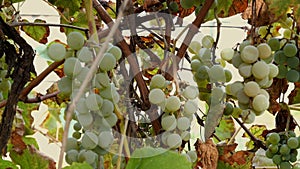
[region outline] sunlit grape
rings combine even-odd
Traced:
[[[257,61],[257,62],[253,64],[252,69],[252,73],[254,77],[258,79],[262,79],[268,76],[270,71],[269,65],[263,61]]]
[[[222,59],[228,61],[229,61],[233,58],[234,54],[234,50],[231,48],[226,48],[222,50],[220,54]]]
[[[79,74],[82,69],[81,63],[80,62],[77,58],[73,57],[69,57],[71,58],[67,58],[64,63],[64,67],[63,69],[65,74],[70,77],[74,77]]]
[[[244,87],[244,91],[246,95],[250,97],[254,97],[259,94],[260,90],[260,88],[258,84],[254,81],[250,81],[246,83],[245,83]]]
[[[241,55],[241,59],[246,63],[254,63],[256,60],[257,62],[257,60],[259,56],[259,52],[258,50],[255,46],[249,45],[247,46],[242,50]]]
[[[255,111],[260,112],[267,110],[269,106],[269,101],[266,97],[266,96],[262,94],[258,94],[258,95],[254,97],[252,102],[252,106]]]
[[[213,37],[209,36],[211,35],[207,35],[203,37],[202,40],[202,46],[205,48],[212,48],[213,44],[214,44],[214,40]],[[192,0],[188,0],[190,1]]]
[[[151,91],[150,89],[149,97],[149,101],[153,104],[159,104],[165,101],[165,93],[160,89],[152,89]]]
[[[167,137],[167,144],[169,147],[174,149],[180,147],[181,143],[182,145],[182,140],[180,136],[181,135],[179,135],[175,133],[171,134]]]
[[[167,98],[166,101],[166,109],[171,112],[175,112],[175,111],[179,110],[181,103],[180,105],[180,101],[178,97],[174,96],[171,96]]]
[[[177,125],[177,123],[176,119],[174,115],[170,115],[162,117],[161,124],[163,129],[167,131],[170,131],[175,129]]]
[[[157,74],[155,75],[151,78],[150,85],[151,88],[163,88],[165,85],[166,81],[165,77],[160,74]]]
[[[60,43],[53,43],[48,47],[47,51],[48,55],[52,60],[56,61],[60,61],[64,59],[66,54],[66,51],[65,46]]]

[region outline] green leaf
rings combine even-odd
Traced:
[[[284,15],[285,15],[289,8],[289,7],[294,0],[266,0],[266,2],[268,5],[269,11],[270,11],[274,14],[274,18],[279,18]]]
[[[71,166],[64,167],[63,169],[93,169],[89,164],[85,162],[83,163],[81,163],[73,162]]]
[[[22,139],[26,145],[30,145],[36,147],[34,148],[39,149],[38,143],[37,142],[35,138],[29,137],[22,137]]]
[[[72,2],[65,0],[49,0],[49,2],[56,6],[60,9],[68,12],[70,14],[68,15],[73,15],[79,10],[81,6],[82,0],[72,0]]]
[[[35,103],[27,104],[23,102],[19,102],[18,104],[18,108],[22,110],[22,116],[25,123],[24,125],[25,127],[25,131],[24,135],[29,135],[34,134],[34,132],[31,126],[32,126],[33,120],[33,116],[32,118],[31,113],[33,110],[37,110],[39,105]]]
[[[224,104],[217,104],[211,107],[210,108],[207,114],[207,119],[206,117],[204,128],[205,128],[205,132],[204,137],[205,135],[205,140],[209,139],[214,132],[216,127],[218,126],[220,121],[222,117],[225,106]]]
[[[61,23],[63,24],[67,24],[80,27],[84,28],[88,28],[88,22],[87,17],[85,12],[79,11],[80,12],[76,12],[74,15],[70,15],[66,12],[64,13],[65,17],[69,19],[72,18],[72,22],[70,23],[65,20],[62,17],[61,19]],[[67,36],[70,32],[74,31],[78,31],[78,30],[71,28],[66,28],[61,27],[61,31],[65,32]],[[82,33],[84,34],[85,33],[81,31],[81,33]]]
[[[230,139],[233,135],[235,131],[235,127],[233,118],[228,116],[223,116],[220,122],[218,127],[215,129],[215,133],[218,138],[222,140]]]
[[[27,26],[22,26],[21,29],[23,31],[29,36],[35,40],[40,43],[46,44],[48,40],[47,41],[47,37],[50,35],[50,31],[49,26],[39,26],[29,25]],[[39,19],[37,19],[33,22],[36,23],[46,23],[46,21]],[[27,20],[23,20],[22,22],[28,22]]]
[[[18,168],[15,164],[10,161],[4,160],[0,158],[0,169],[18,169]]]
[[[134,151],[125,169],[173,169],[177,168],[184,169],[190,169],[192,168],[192,164],[183,156],[175,152],[166,149],[158,148],[145,147],[145,148],[138,149]]]
[[[205,21],[209,21],[215,19],[215,11],[217,14],[217,15],[221,14],[225,16],[229,15],[228,14],[229,8],[231,7],[233,0],[219,0],[214,2],[211,8],[208,12],[206,16]],[[216,7],[216,11],[215,10]]]
[[[267,130],[266,126],[264,125],[255,125],[251,126],[249,130],[250,130],[250,131],[256,138],[260,140],[264,140],[264,137],[262,135],[265,130]],[[251,140],[246,143],[246,147],[250,150],[254,148],[255,146],[254,147],[254,143],[250,138],[250,137],[246,132],[245,134],[244,132],[243,137],[249,138]]]

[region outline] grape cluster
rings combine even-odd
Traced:
[[[112,128],[116,124],[118,119],[115,113],[115,106],[119,101],[120,97],[117,91],[115,84],[111,82],[108,72],[113,70],[116,66],[118,61],[121,57],[122,53],[120,49],[116,46],[111,45],[103,56],[99,64],[98,69],[92,80],[83,95],[78,101],[76,105],[74,118],[76,122],[73,127],[74,131],[71,138],[68,138],[66,152],[66,161],[70,164],[73,162],[83,162],[85,161],[96,168],[97,168],[99,157],[107,153],[114,141],[114,136]],[[58,86],[62,94],[72,99],[76,94],[89,71],[89,67],[93,61],[96,49],[84,46],[85,42],[84,36],[78,32],[71,32],[67,37],[67,42],[68,48],[61,44],[57,43],[52,43],[48,48],[48,54],[54,61],[58,61],[65,59],[63,68],[65,76],[58,81]],[[66,56],[69,51],[71,55]]]
[[[296,162],[298,153],[297,149],[299,149],[300,147],[300,137],[296,137],[295,133],[293,131],[289,131],[287,132],[273,133],[269,133],[266,138],[267,149],[266,152],[266,157],[272,159],[273,163],[277,165],[281,169],[292,169],[292,167],[291,163]]]

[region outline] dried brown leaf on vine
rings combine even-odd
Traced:
[[[217,168],[218,158],[219,154],[216,146],[211,139],[209,139],[205,142],[200,141],[199,138],[195,144],[195,146],[198,156],[199,160],[196,167],[200,167],[203,169],[215,169]]]
[[[295,86],[293,90],[291,92],[288,97],[289,101],[289,104],[293,104],[300,103],[300,82],[295,82],[294,84]]]
[[[273,114],[274,114],[280,110],[280,106],[277,100],[281,95],[282,94],[286,93],[287,90],[289,85],[286,79],[282,79],[274,78],[271,86],[268,90],[270,97],[270,106],[269,111]]]
[[[11,143],[13,146],[13,150],[18,153],[22,153],[27,147],[27,146],[22,139],[24,132],[24,124],[22,128],[22,126],[18,127],[17,126],[13,132],[12,130],[11,140],[10,138]]]
[[[195,6],[192,7],[188,9],[183,8],[180,3],[180,0],[168,0],[167,3],[169,4],[174,1],[177,3],[178,7],[178,11],[171,14],[176,15],[180,16],[179,17],[179,18],[183,18],[187,16],[188,16],[194,12],[196,8],[195,7]]]
[[[229,9],[228,12],[227,16],[226,14],[225,16],[223,11],[217,16],[222,17],[227,17],[232,16],[245,11],[247,9],[248,5],[248,0],[233,0],[232,4]]]
[[[292,115],[291,116],[290,111],[288,105],[285,103],[280,103],[281,109],[277,114],[275,118],[275,123],[277,133],[278,132],[285,131],[289,116],[290,116],[289,126],[289,130],[294,130],[296,128],[296,124],[294,119]]]

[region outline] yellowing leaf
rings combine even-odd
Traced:
[[[49,26],[39,26],[29,25],[27,26],[22,26],[21,29],[23,31],[29,36],[40,43],[46,44],[48,41],[47,39],[50,33],[50,31]],[[38,19],[37,19],[33,22],[36,23],[46,23],[46,21]],[[27,20],[23,20],[22,22],[28,22]]]

